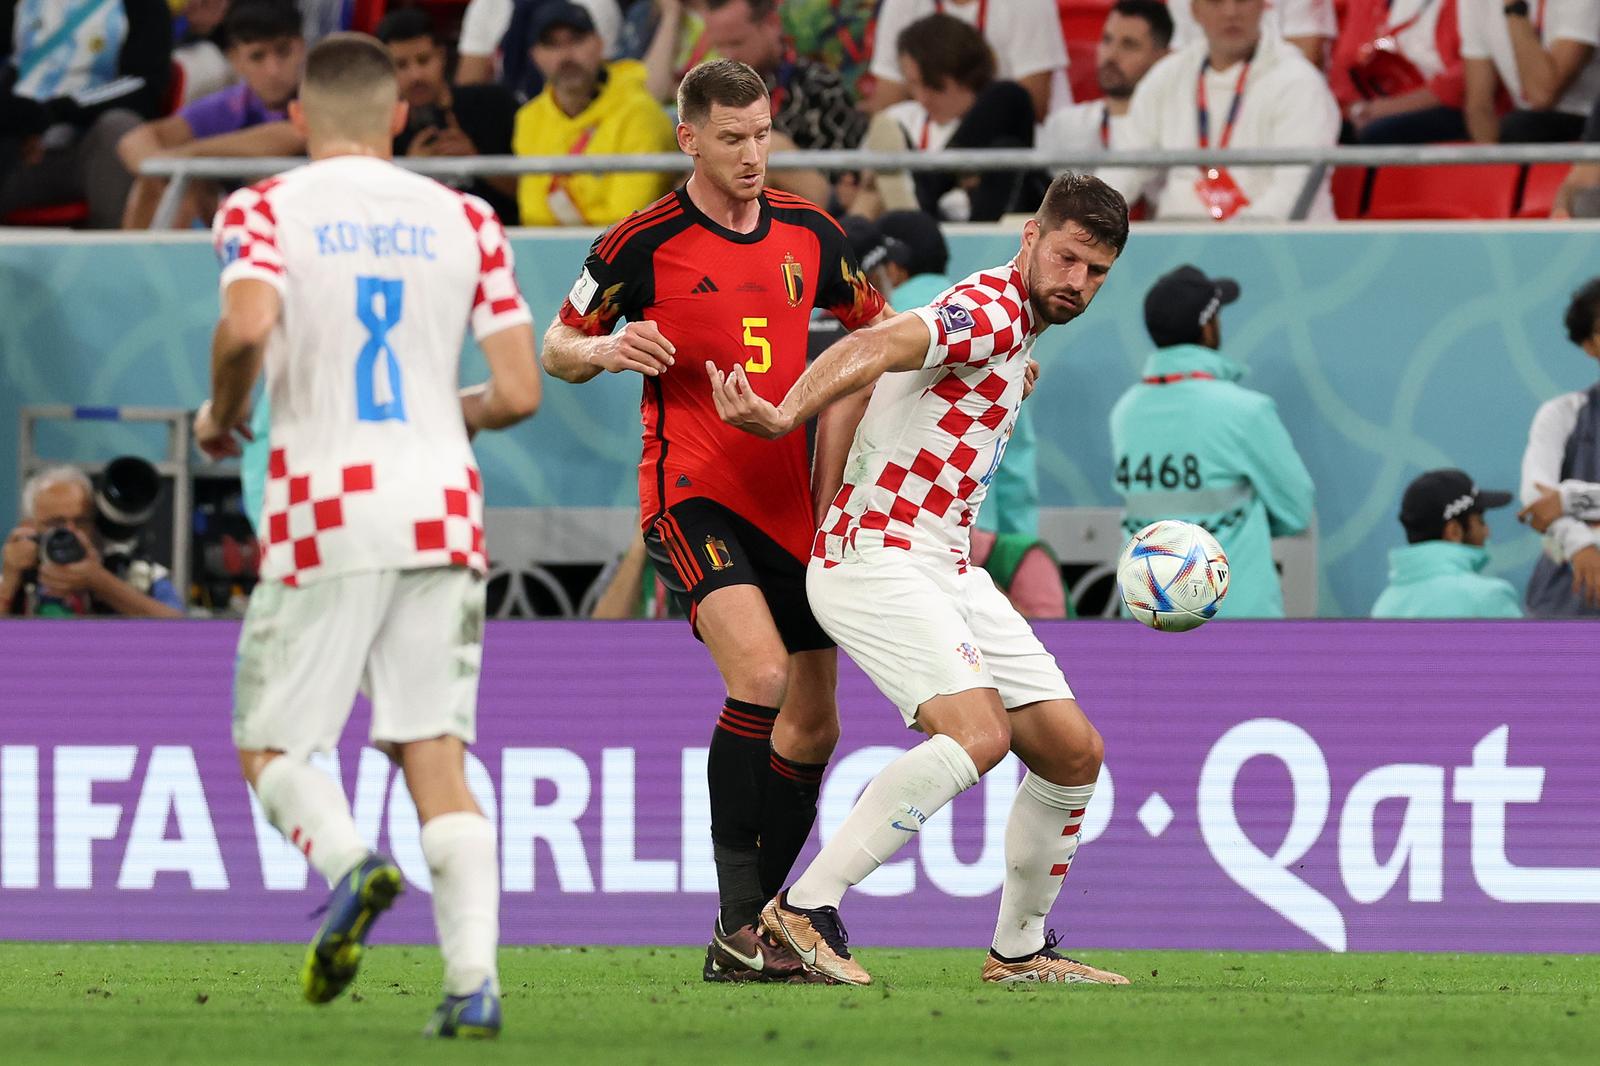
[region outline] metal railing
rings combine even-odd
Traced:
[[[841,150],[773,153],[769,169],[959,171],[1099,169],[1111,167],[1162,168],[1177,166],[1305,166],[1310,168],[1291,219],[1304,219],[1329,167],[1412,166],[1483,164],[1600,163],[1600,144],[1565,143],[1528,145],[1333,146],[1329,147],[1145,150],[1066,153],[1034,149],[972,149],[884,152]],[[404,167],[441,180],[531,174],[686,172],[692,162],[679,152],[620,155],[492,156],[396,160]],[[304,157],[275,158],[152,158],[140,166],[142,176],[169,178],[152,225],[159,230],[170,226],[190,180],[251,179],[277,174],[305,163]]]

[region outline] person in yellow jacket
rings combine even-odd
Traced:
[[[564,155],[667,152],[676,150],[674,124],[645,86],[645,66],[635,61],[603,62],[603,43],[587,10],[574,3],[548,3],[533,17],[531,57],[546,78],[543,91],[516,114],[512,148],[517,155]],[[672,177],[663,173],[604,173],[600,174],[530,174],[519,179],[518,195],[522,225],[610,225],[667,193]]]

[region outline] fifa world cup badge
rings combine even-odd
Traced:
[[[781,267],[788,306],[792,308],[800,305],[804,297],[804,282],[802,264],[790,253],[786,252]]]

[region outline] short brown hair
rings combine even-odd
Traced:
[[[776,10],[777,6],[776,0],[743,0],[748,5],[751,22],[762,22]],[[709,11],[717,11],[739,0],[707,0],[706,6]]]
[[[339,32],[326,36],[310,50],[306,58],[303,83],[307,88],[333,94],[367,91],[385,80],[396,81],[396,68],[388,49],[376,38],[361,33]]]
[[[1074,222],[1088,232],[1096,243],[1108,246],[1120,254],[1126,243],[1129,232],[1128,209],[1124,197],[1115,189],[1093,175],[1068,171],[1057,176],[1051,183],[1035,216],[1043,233],[1054,231],[1066,222]]]
[[[922,81],[931,89],[942,90],[950,79],[976,92],[988,86],[996,77],[996,61],[988,43],[974,27],[952,15],[936,13],[913,22],[900,32],[896,42],[897,54],[908,56],[915,61]]]
[[[679,120],[694,126],[706,122],[714,105],[738,108],[746,107],[768,96],[768,90],[762,77],[746,64],[727,59],[717,59],[700,62],[686,74],[678,88],[677,107]]]

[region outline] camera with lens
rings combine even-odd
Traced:
[[[71,528],[62,526],[49,529],[34,537],[44,558],[53,564],[65,566],[78,562],[85,558],[87,553],[82,542]]]
[[[135,456],[123,456],[108,462],[101,476],[99,488],[95,495],[96,526],[102,541],[102,559],[107,569],[120,578],[124,578],[141,546],[142,533],[154,515],[161,490],[161,477],[152,463]]]

